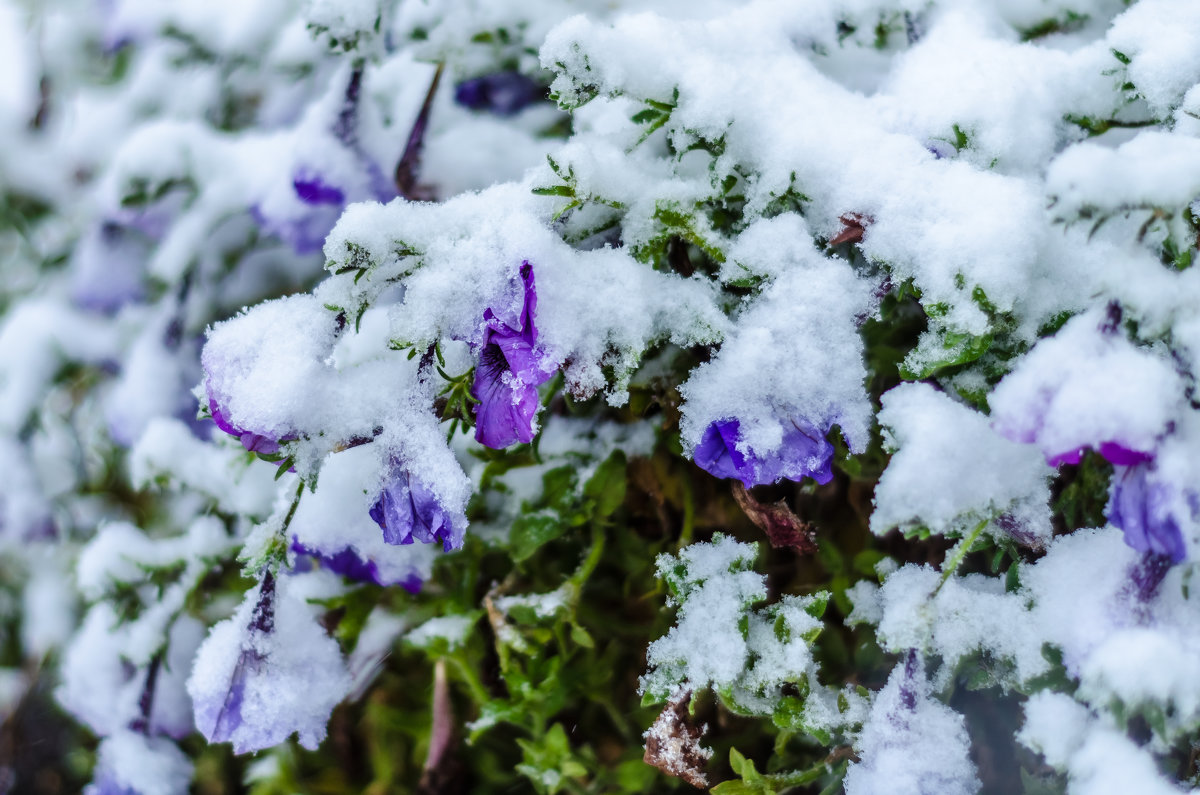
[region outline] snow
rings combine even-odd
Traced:
[[[847,795],[887,792],[918,793],[922,795],[965,795],[978,791],[980,785],[970,755],[970,742],[963,717],[931,697],[929,683],[925,680],[923,663],[913,651],[892,673],[872,705],[870,718],[856,747],[862,761],[850,765],[844,782]]]
[[[922,382],[898,386],[883,396],[883,407],[878,416],[890,446],[896,450],[877,486],[870,528],[879,535],[895,527],[924,526],[934,533],[966,535],[979,521],[988,521],[991,533],[1001,537],[1011,533],[1018,542],[1036,547],[1045,543],[1051,535],[1048,480],[1052,472],[1034,448],[1004,439],[990,427],[988,418]],[[1002,513],[1009,518],[1003,523],[995,521]]]
[[[336,642],[327,636],[308,607],[293,591],[287,577],[278,581],[274,605],[274,623],[270,632],[251,628],[251,618],[260,597],[259,588],[250,591],[235,616],[214,626],[197,653],[186,687],[195,707],[195,727],[211,741],[230,741],[236,754],[277,745],[295,733],[301,746],[314,751],[325,737],[330,712],[349,692],[351,681]]]

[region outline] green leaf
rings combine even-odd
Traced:
[[[599,518],[606,518],[612,515],[624,502],[626,491],[626,476],[627,462],[623,451],[616,451],[603,462],[584,486],[584,496],[595,502],[595,515]]]
[[[562,536],[568,528],[558,517],[542,513],[522,516],[513,522],[510,534],[510,542],[513,560],[520,563],[532,556],[542,546]]]
[[[576,194],[574,187],[567,185],[558,185],[556,186],[537,187],[532,189],[532,193],[536,195],[574,197]]]

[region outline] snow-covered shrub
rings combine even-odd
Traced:
[[[0,791],[49,779],[97,794],[203,791],[648,792],[713,784],[713,792],[1175,792],[1200,784],[1200,618],[1190,594],[1200,547],[1200,220],[1200,7],[1192,0],[284,0],[175,3],[146,0],[0,0],[0,718],[13,758],[0,757]]]

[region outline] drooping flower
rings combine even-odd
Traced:
[[[515,324],[505,322],[489,307],[484,314],[486,328],[473,383],[472,394],[479,403],[476,409],[476,440],[485,445],[499,450],[517,442],[530,443],[534,436],[534,419],[539,407],[537,386],[548,380],[552,374],[541,369],[537,353],[536,304],[536,292],[532,267],[527,260],[519,270],[523,288],[523,305]]]
[[[286,593],[277,596],[275,578],[268,572],[258,588],[250,592],[236,615],[214,627],[197,654],[187,689],[194,705],[196,727],[209,742],[231,742],[235,753],[245,753],[277,745],[296,732],[302,746],[314,751],[326,734],[326,726],[331,710],[349,692],[350,680],[336,642],[329,638],[300,598]]]
[[[446,508],[429,486],[401,466],[397,465],[369,512],[370,516],[382,529],[384,541],[392,545],[411,544],[415,541],[425,543],[442,542],[445,552],[461,546],[465,529],[463,521]]]
[[[1112,490],[1106,512],[1111,523],[1123,531],[1126,543],[1134,549],[1162,557],[1173,563],[1181,562],[1186,557],[1186,548],[1181,528],[1175,513],[1175,502],[1172,487],[1154,477],[1154,465],[1145,461],[1129,466],[1117,466],[1114,474]]]
[[[536,81],[518,72],[507,71],[488,74],[466,80],[457,85],[455,91],[455,102],[472,110],[486,111],[499,116],[509,116],[515,114],[542,98],[545,90]]]
[[[724,418],[710,423],[693,454],[694,460],[702,469],[720,478],[737,478],[748,488],[757,485],[774,483],[781,479],[799,481],[809,476],[821,484],[828,483],[832,477],[832,460],[834,448],[825,438],[825,434],[805,420],[790,420],[785,423],[783,438],[778,448],[768,453],[760,455],[743,442],[740,421],[734,418]]]

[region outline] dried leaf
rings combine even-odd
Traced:
[[[697,727],[689,721],[687,705],[692,692],[685,690],[673,697],[646,733],[644,761],[667,774],[678,778],[699,789],[707,789],[706,764],[713,752],[699,744],[705,732],[705,726]]]
[[[861,241],[864,235],[866,226],[873,222],[873,218],[855,213],[842,215],[839,219],[843,225],[842,231],[828,242],[831,247],[844,243],[856,243]]]
[[[816,552],[815,532],[810,524],[800,519],[782,500],[774,504],[763,504],[756,501],[740,482],[735,480],[733,484],[733,493],[736,501],[750,520],[765,532],[773,548],[794,548],[802,554],[811,554]]]

